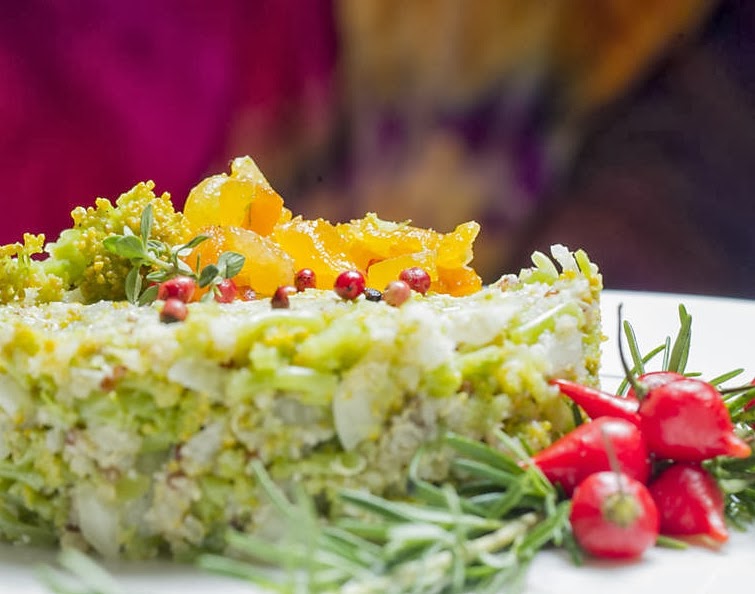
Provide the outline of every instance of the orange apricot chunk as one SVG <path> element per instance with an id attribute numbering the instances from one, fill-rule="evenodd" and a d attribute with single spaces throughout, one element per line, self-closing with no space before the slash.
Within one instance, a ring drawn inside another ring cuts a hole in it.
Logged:
<path id="1" fill-rule="evenodd" d="M 382 220 L 374 213 L 368 213 L 361 219 L 353 220 L 348 223 L 339 224 L 336 228 L 349 246 L 347 255 L 362 270 L 366 269 L 371 263 L 407 254 L 437 249 L 440 239 L 440 235 L 431 229 L 424 229 L 412 226 L 406 222 L 399 223 Z"/>
<path id="2" fill-rule="evenodd" d="M 206 178 L 191 190 L 184 206 L 184 214 L 194 231 L 212 225 L 241 227 L 265 236 L 269 235 L 276 224 L 291 218 L 291 212 L 283 206 L 283 200 L 270 185 L 252 159 L 248 157 L 240 157 L 232 160 L 230 176 L 224 173 Z"/>
<path id="3" fill-rule="evenodd" d="M 477 222 L 471 221 L 457 226 L 453 232 L 443 235 L 440 240 L 438 250 L 437 265 L 441 268 L 451 269 L 461 267 L 470 263 L 473 257 L 473 244 L 480 230 L 480 226 Z"/>
<path id="4" fill-rule="evenodd" d="M 292 258 L 276 243 L 270 237 L 265 237 L 251 230 L 230 226 L 226 227 L 214 226 L 200 230 L 208 239 L 197 246 L 185 260 L 190 266 L 196 267 L 198 257 L 200 267 L 216 262 L 221 253 L 228 251 L 237 252 L 245 256 L 245 264 L 234 280 L 237 286 L 252 288 L 258 295 L 271 296 L 279 286 L 292 284 L 294 276 L 294 263 Z"/>
<path id="5" fill-rule="evenodd" d="M 445 293 L 454 296 L 466 296 L 474 293 L 478 291 L 482 288 L 482 280 L 473 268 L 466 266 L 449 269 L 437 268 L 438 278 L 431 285 L 431 291 L 435 291 L 439 293 Z"/>
<path id="6" fill-rule="evenodd" d="M 348 247 L 334 225 L 323 219 L 308 220 L 298 216 L 290 221 L 277 225 L 273 233 L 273 238 L 293 259 L 296 269 L 309 268 L 315 272 L 317 289 L 332 289 L 337 276 L 342 272 L 359 268 L 345 254 Z"/>
<path id="7" fill-rule="evenodd" d="M 391 282 L 399 279 L 399 275 L 403 270 L 416 266 L 424 269 L 430 276 L 431 280 L 437 280 L 438 276 L 435 263 L 435 252 L 430 250 L 427 250 L 410 254 L 406 254 L 378 261 L 369 266 L 367 270 L 367 286 L 375 289 L 382 290 Z"/>

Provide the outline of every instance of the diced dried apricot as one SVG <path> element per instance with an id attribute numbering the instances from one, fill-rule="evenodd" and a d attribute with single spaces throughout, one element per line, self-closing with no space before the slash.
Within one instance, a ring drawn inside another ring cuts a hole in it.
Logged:
<path id="1" fill-rule="evenodd" d="M 251 200 L 253 189 L 245 182 L 230 178 L 225 174 L 220 174 L 205 179 L 192 189 L 186 201 L 184 208 L 184 214 L 194 230 L 210 225 L 225 226 L 232 225 L 239 226 L 243 223 L 248 211 L 248 205 Z"/>
<path id="2" fill-rule="evenodd" d="M 250 287 L 259 295 L 269 296 L 273 294 L 278 286 L 293 284 L 294 266 L 293 259 L 276 243 L 272 239 L 260 235 L 256 232 L 238 227 L 223 227 L 215 226 L 200 230 L 202 234 L 206 235 L 210 238 L 197 246 L 185 260 L 191 266 L 195 268 L 198 256 L 201 268 L 211 263 L 216 263 L 220 254 L 227 251 L 237 252 L 245 256 L 245 264 L 234 280 L 237 286 Z"/>
<path id="3" fill-rule="evenodd" d="M 433 230 L 414 227 L 405 222 L 399 223 L 382 220 L 373 213 L 369 213 L 363 218 L 339 225 L 335 228 L 349 245 L 347 254 L 359 268 L 365 269 L 373 262 L 407 254 L 436 249 L 440 240 L 440 235 Z"/>
<path id="4" fill-rule="evenodd" d="M 287 221 L 291 219 L 291 211 L 283 206 L 284 202 L 282 198 L 271 186 L 254 161 L 248 157 L 234 159 L 231 166 L 231 177 L 235 177 L 253 185 L 255 189 L 254 195 L 249 205 L 248 214 L 242 226 L 264 236 L 269 235 L 276 224 Z"/>
<path id="5" fill-rule="evenodd" d="M 333 225 L 324 219 L 308 220 L 297 217 L 286 223 L 278 224 L 273 233 L 273 237 L 278 243 L 293 259 L 296 269 L 309 268 L 315 272 L 317 287 L 323 289 L 331 289 L 338 275 L 343 271 L 359 268 L 344 254 L 348 247 Z"/>
<path id="6" fill-rule="evenodd" d="M 454 295 L 466 295 L 481 289 L 481 279 L 469 265 L 473 255 L 473 244 L 481 227 L 475 222 L 466 222 L 447 234 L 413 226 L 407 222 L 384 221 L 373 213 L 347 223 L 334 225 L 324 219 L 308 220 L 293 216 L 251 158 L 243 157 L 233 160 L 230 173 L 209 177 L 194 188 L 187 199 L 184 212 L 194 231 L 207 233 L 211 239 L 198 247 L 187 259 L 193 266 L 199 255 L 202 266 L 215 262 L 223 251 L 236 251 L 246 256 L 247 262 L 235 281 L 238 286 L 247 287 L 261 295 L 272 295 L 277 287 L 292 284 L 294 270 L 308 268 L 315 272 L 318 288 L 331 288 L 338 275 L 345 270 L 358 270 L 366 274 L 368 287 L 380 290 L 399 277 L 402 269 L 422 267 L 431 277 L 431 290 Z"/>
<path id="7" fill-rule="evenodd" d="M 283 205 L 283 200 L 269 184 L 252 159 L 248 157 L 234 159 L 231 166 L 231 175 L 223 174 L 212 176 L 204 180 L 191 190 L 184 207 L 184 213 L 194 230 L 210 225 L 243 227 L 264 236 L 270 235 L 275 225 L 291 218 L 291 213 Z"/>
<path id="8" fill-rule="evenodd" d="M 438 279 L 431 284 L 431 291 L 449 294 L 453 296 L 464 296 L 469 295 L 478 291 L 482 288 L 482 280 L 472 267 L 464 266 L 459 268 L 447 269 L 438 268 Z"/>
<path id="9" fill-rule="evenodd" d="M 417 266 L 427 271 L 430 276 L 431 280 L 437 280 L 438 276 L 435 264 L 435 251 L 426 250 L 425 251 L 403 255 L 379 261 L 372 264 L 367 270 L 367 286 L 375 289 L 382 290 L 387 286 L 387 284 L 398 279 L 401 272 L 406 269 Z"/>
<path id="10" fill-rule="evenodd" d="M 473 244 L 480 230 L 480 225 L 476 222 L 472 221 L 457 226 L 453 232 L 446 234 L 441 237 L 438 249 L 437 265 L 441 268 L 451 269 L 467 265 L 473 259 Z"/>

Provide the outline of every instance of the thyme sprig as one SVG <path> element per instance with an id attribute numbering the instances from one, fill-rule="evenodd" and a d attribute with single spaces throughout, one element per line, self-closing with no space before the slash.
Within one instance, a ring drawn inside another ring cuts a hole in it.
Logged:
<path id="1" fill-rule="evenodd" d="M 194 278 L 200 287 L 215 287 L 221 280 L 235 277 L 243 267 L 245 260 L 244 255 L 234 252 L 224 252 L 219 256 L 217 264 L 209 264 L 202 269 L 198 260 L 194 269 L 181 259 L 189 255 L 192 250 L 209 238 L 200 234 L 184 244 L 172 246 L 151 237 L 154 220 L 152 204 L 148 204 L 141 214 L 139 234 L 135 234 L 128 226 L 124 227 L 123 234 L 110 235 L 103 242 L 106 249 L 112 253 L 130 261 L 132 267 L 125 279 L 125 296 L 129 302 L 140 305 L 145 305 L 154 301 L 158 294 L 158 284 L 177 276 L 188 276 Z M 206 294 L 213 297 L 212 290 Z"/>

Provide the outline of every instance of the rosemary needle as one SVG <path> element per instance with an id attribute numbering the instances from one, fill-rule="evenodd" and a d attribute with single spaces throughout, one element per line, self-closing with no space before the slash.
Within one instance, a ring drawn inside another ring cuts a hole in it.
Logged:
<path id="1" fill-rule="evenodd" d="M 62 572 L 52 567 L 42 566 L 37 569 L 37 576 L 51 591 L 57 594 L 125 594 L 125 592 L 113 577 L 96 562 L 80 551 L 73 549 L 63 550 L 58 559 L 61 566 L 67 573 Z"/>

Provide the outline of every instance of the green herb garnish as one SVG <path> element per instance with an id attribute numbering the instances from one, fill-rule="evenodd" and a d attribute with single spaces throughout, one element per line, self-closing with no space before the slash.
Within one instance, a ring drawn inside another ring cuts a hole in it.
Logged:
<path id="1" fill-rule="evenodd" d="M 154 220 L 152 205 L 148 204 L 142 212 L 140 223 L 139 235 L 135 235 L 129 227 L 124 227 L 123 235 L 111 235 L 103 241 L 104 247 L 110 252 L 130 261 L 132 267 L 125 280 L 125 293 L 127 301 L 140 305 L 150 304 L 158 297 L 158 284 L 176 276 L 188 276 L 195 279 L 200 287 L 214 286 L 224 279 L 230 279 L 237 275 L 243 267 L 245 260 L 244 255 L 234 252 L 225 252 L 220 255 L 217 263 L 200 268 L 200 261 L 194 269 L 180 258 L 186 256 L 196 247 L 209 238 L 204 235 L 199 235 L 179 246 L 170 246 L 163 242 L 150 238 Z M 212 298 L 213 292 L 206 293 Z"/>
<path id="2" fill-rule="evenodd" d="M 448 433 L 443 442 L 458 452 L 457 469 L 465 475 L 463 482 L 477 487 L 466 495 L 451 483 L 435 486 L 415 477 L 423 450 L 419 452 L 410 472 L 412 501 L 393 501 L 362 491 L 345 490 L 338 496 L 349 512 L 327 521 L 318 516 L 312 498 L 298 490 L 290 498 L 275 484 L 259 461 L 251 465 L 261 488 L 285 527 L 278 543 L 230 529 L 226 537 L 231 556 L 204 554 L 197 561 L 202 569 L 249 581 L 274 592 L 318 594 L 331 593 L 365 594 L 400 593 L 507 592 L 520 591 L 527 566 L 538 550 L 551 543 L 567 548 L 579 559 L 569 528 L 569 501 L 558 502 L 559 494 L 535 466 L 528 464 L 528 457 L 516 441 L 500 432 L 498 448 Z M 103 569 L 79 553 L 66 552 L 59 561 L 66 573 L 47 567 L 40 576 L 55 593 L 116 594 L 115 584 L 103 578 Z"/>
<path id="3" fill-rule="evenodd" d="M 280 581 L 273 584 L 275 592 L 292 592 L 366 594 L 388 592 L 500 592 L 518 590 L 524 570 L 536 552 L 550 543 L 569 546 L 568 502 L 558 503 L 558 493 L 536 467 L 527 465 L 521 449 L 513 439 L 500 433 L 501 445 L 508 452 L 449 433 L 444 442 L 460 453 L 455 465 L 465 476 L 463 483 L 477 483 L 474 493 L 464 494 L 450 482 L 439 487 L 417 478 L 416 472 L 423 452 L 419 452 L 410 470 L 411 501 L 393 501 L 362 491 L 342 491 L 340 498 L 350 512 L 327 523 L 317 517 L 310 499 L 298 493 L 292 501 L 272 482 L 259 462 L 253 468 L 267 497 L 285 524 L 284 537 L 278 544 L 233 531 L 227 537 L 234 555 L 247 561 L 212 555 L 201 556 L 199 564 L 206 569 L 257 582 L 259 571 L 253 562 L 263 561 L 283 569 Z M 271 587 L 269 574 L 265 574 L 266 587 Z"/>

